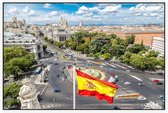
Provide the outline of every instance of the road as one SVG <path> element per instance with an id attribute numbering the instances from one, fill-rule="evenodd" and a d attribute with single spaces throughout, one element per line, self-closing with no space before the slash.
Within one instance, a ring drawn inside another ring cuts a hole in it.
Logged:
<path id="1" fill-rule="evenodd" d="M 164 103 L 157 97 L 160 95 L 164 95 L 164 85 L 156 85 L 156 84 L 152 82 L 151 78 L 155 78 L 164 79 L 164 77 L 153 74 L 143 72 L 133 69 L 118 62 L 114 61 L 94 60 L 90 59 L 91 63 L 91 67 L 104 70 L 106 74 L 106 79 L 104 80 L 108 80 L 112 75 L 110 74 L 112 73 L 119 76 L 119 80 L 117 84 L 118 85 L 120 90 L 116 93 L 118 94 L 123 92 L 125 92 L 121 90 L 124 89 L 128 91 L 134 91 L 139 93 L 143 96 L 147 98 L 147 100 L 143 101 L 139 101 L 136 99 L 121 99 L 115 98 L 113 104 L 108 104 L 107 101 L 102 100 L 102 101 L 97 100 L 96 97 L 92 97 L 78 96 L 76 90 L 76 109 L 113 109 L 113 106 L 117 106 L 121 108 L 122 109 L 143 109 L 143 105 L 148 102 L 151 101 L 157 102 L 162 106 L 164 107 Z M 64 66 L 73 65 L 75 62 L 77 66 L 83 66 L 87 67 L 87 62 L 88 60 L 84 58 L 76 58 L 76 60 L 72 59 L 70 62 L 61 60 L 62 55 L 66 54 L 62 50 L 49 44 L 47 44 L 49 50 L 53 51 L 58 53 L 58 55 L 43 61 L 44 62 L 46 63 L 57 62 L 60 64 L 58 65 L 52 65 L 49 77 L 49 84 L 45 92 L 42 97 L 44 98 L 41 102 L 42 106 L 44 104 L 44 109 L 72 109 L 73 107 L 73 94 L 72 79 L 66 72 L 66 70 L 64 74 L 62 74 L 62 69 Z M 54 88 L 58 88 L 62 91 L 59 93 L 55 93 L 53 92 Z M 64 80 L 66 81 L 62 81 L 62 77 L 64 75 L 68 76 L 66 77 L 68 78 Z M 144 82 L 144 86 L 138 86 L 139 81 L 140 82 Z M 123 84 L 127 81 L 132 82 L 130 83 L 132 84 L 128 85 Z M 100 67 L 104 62 L 105 66 L 104 68 Z M 58 73 L 61 77 L 57 77 Z M 45 107 L 46 102 L 49 105 L 46 105 Z M 55 58 L 59 57 L 59 59 Z"/>

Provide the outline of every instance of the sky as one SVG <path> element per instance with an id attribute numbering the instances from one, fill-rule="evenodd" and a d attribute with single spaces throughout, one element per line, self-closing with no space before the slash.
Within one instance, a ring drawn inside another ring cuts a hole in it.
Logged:
<path id="1" fill-rule="evenodd" d="M 141 24 L 164 24 L 164 4 L 158 3 L 139 3 L 141 4 L 131 3 L 126 4 L 118 3 L 119 4 L 109 3 L 104 4 L 102 3 L 50 3 L 37 3 L 25 4 L 17 3 L 19 4 L 8 3 L 4 3 L 4 21 L 11 21 L 13 16 L 15 16 L 19 19 L 25 19 L 27 24 L 39 24 L 43 25 L 53 23 L 58 23 L 61 17 L 62 17 L 67 20 L 69 25 L 79 25 L 80 21 L 81 21 L 86 25 L 115 25 L 120 24 L 124 25 Z"/>

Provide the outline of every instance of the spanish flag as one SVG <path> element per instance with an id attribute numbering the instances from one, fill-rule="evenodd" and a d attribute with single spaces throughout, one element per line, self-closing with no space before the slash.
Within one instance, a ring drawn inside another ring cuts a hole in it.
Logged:
<path id="1" fill-rule="evenodd" d="M 100 80 L 94 77 L 87 75 L 89 74 L 84 73 L 79 70 L 76 70 L 77 74 L 78 86 L 78 95 L 91 96 L 96 96 L 98 100 L 103 100 L 103 99 L 108 101 L 111 105 L 113 103 L 113 99 L 115 95 L 118 88 L 119 87 L 115 84 L 103 81 L 104 80 Z"/>

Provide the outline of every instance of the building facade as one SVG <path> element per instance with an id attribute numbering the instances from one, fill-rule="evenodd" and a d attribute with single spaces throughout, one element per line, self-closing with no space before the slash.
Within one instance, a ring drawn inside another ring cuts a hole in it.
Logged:
<path id="1" fill-rule="evenodd" d="M 52 24 L 51 26 L 51 24 L 47 26 L 43 29 L 44 37 L 48 37 L 49 39 L 53 39 L 54 41 L 61 42 L 67 40 L 70 36 L 71 34 L 68 29 L 68 22 L 64 19 L 61 17 L 61 19 L 59 23 L 57 24 L 59 25 L 57 25 Z"/>
<path id="2" fill-rule="evenodd" d="M 152 47 L 153 39 L 153 37 L 160 37 L 165 33 L 162 32 L 160 33 L 142 33 L 134 34 L 135 36 L 135 43 L 137 44 L 141 44 L 143 41 L 143 44 L 147 46 Z"/>
<path id="3" fill-rule="evenodd" d="M 34 53 L 35 55 L 35 59 L 39 59 L 44 57 L 44 54 L 42 44 L 38 39 L 37 41 L 37 38 L 29 34 L 16 34 L 9 32 L 4 32 L 4 47 L 20 46 L 22 47 L 31 53 Z"/>
<path id="4" fill-rule="evenodd" d="M 152 50 L 158 51 L 162 57 L 163 55 L 164 57 L 164 37 L 153 37 L 152 48 Z"/>

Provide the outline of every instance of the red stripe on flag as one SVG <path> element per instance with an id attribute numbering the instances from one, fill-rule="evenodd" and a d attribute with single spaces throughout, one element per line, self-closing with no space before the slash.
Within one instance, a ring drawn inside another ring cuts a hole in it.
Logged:
<path id="1" fill-rule="evenodd" d="M 107 100 L 108 102 L 108 103 L 112 104 L 113 102 L 113 98 L 115 97 L 110 97 L 104 94 L 100 94 L 100 93 L 96 91 L 82 90 L 78 90 L 78 95 L 89 96 L 96 96 L 98 100 Z"/>
<path id="2" fill-rule="evenodd" d="M 104 81 L 91 76 L 87 74 L 82 72 L 83 71 L 76 70 L 77 74 L 77 76 L 81 76 L 81 77 L 90 79 L 95 80 L 107 85 L 115 88 L 118 89 L 118 86 L 115 84 Z"/>

